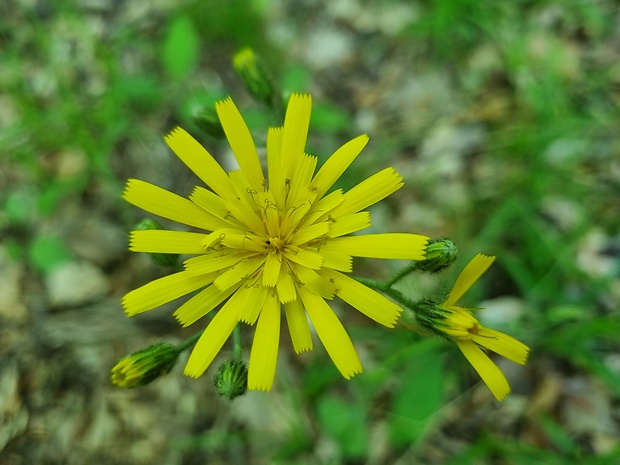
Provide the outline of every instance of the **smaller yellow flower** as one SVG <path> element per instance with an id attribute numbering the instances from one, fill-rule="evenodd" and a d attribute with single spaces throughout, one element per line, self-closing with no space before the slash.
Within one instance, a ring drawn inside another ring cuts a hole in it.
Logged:
<path id="1" fill-rule="evenodd" d="M 529 351 L 528 347 L 519 341 L 501 332 L 482 326 L 470 311 L 479 309 L 466 308 L 456 305 L 458 301 L 491 265 L 496 257 L 478 254 L 471 260 L 458 277 L 452 290 L 446 299 L 440 304 L 424 301 L 417 305 L 416 319 L 422 327 L 434 334 L 456 343 L 462 352 L 481 377 L 497 400 L 503 400 L 510 391 L 510 387 L 504 375 L 486 354 L 485 350 L 490 350 L 511 360 L 522 365 L 526 363 Z"/>

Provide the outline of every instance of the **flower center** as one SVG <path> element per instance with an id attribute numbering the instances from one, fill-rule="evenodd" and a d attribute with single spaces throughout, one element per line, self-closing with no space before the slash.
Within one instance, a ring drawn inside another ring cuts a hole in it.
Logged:
<path id="1" fill-rule="evenodd" d="M 286 244 L 283 240 L 277 237 L 270 237 L 267 242 L 270 245 L 275 249 L 279 250 L 277 251 L 282 251 Z"/>

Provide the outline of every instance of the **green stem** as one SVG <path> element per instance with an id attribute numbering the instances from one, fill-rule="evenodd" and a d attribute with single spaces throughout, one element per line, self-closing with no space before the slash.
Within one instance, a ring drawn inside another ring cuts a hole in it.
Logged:
<path id="1" fill-rule="evenodd" d="M 416 269 L 417 264 L 418 263 L 414 261 L 408 266 L 403 269 L 399 272 L 391 279 L 385 283 L 386 288 L 390 288 L 395 284 L 401 280 L 406 276 Z"/>
<path id="2" fill-rule="evenodd" d="M 236 360 L 241 360 L 242 356 L 241 336 L 240 332 L 239 325 L 236 325 L 233 330 L 233 358 Z"/>
<path id="3" fill-rule="evenodd" d="M 199 339 L 203 332 L 202 330 L 201 332 L 197 333 L 178 345 L 177 348 L 178 352 L 180 353 L 184 351 L 191 346 Z"/>

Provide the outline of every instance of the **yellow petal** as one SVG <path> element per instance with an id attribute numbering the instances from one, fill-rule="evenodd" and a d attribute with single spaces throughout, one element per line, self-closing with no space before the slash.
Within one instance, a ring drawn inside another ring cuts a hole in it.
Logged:
<path id="1" fill-rule="evenodd" d="M 234 190 L 226 173 L 219 164 L 204 147 L 182 128 L 177 127 L 165 137 L 165 141 L 180 159 L 208 186 L 220 196 L 224 198 L 234 197 Z"/>
<path id="2" fill-rule="evenodd" d="M 284 179 L 290 179 L 292 175 L 293 171 L 304 154 L 308 132 L 312 105 L 312 100 L 310 95 L 294 94 L 290 97 L 286 112 L 282 133 L 281 158 L 281 164 L 283 169 Z"/>
<path id="3" fill-rule="evenodd" d="M 132 316 L 147 311 L 194 291 L 210 283 L 215 279 L 215 275 L 209 275 L 193 276 L 184 271 L 157 279 L 134 290 L 126 294 L 121 301 L 127 315 Z"/>
<path id="4" fill-rule="evenodd" d="M 359 231 L 368 227 L 371 225 L 370 216 L 370 212 L 359 212 L 357 213 L 340 217 L 336 217 L 328 224 L 330 225 L 329 236 L 333 238 Z"/>
<path id="5" fill-rule="evenodd" d="M 308 248 L 308 250 L 311 250 L 320 254 L 324 259 L 322 266 L 322 268 L 329 268 L 340 271 L 347 272 L 352 272 L 352 257 L 346 254 L 335 250 L 331 250 L 323 248 Z"/>
<path id="6" fill-rule="evenodd" d="M 270 391 L 272 386 L 275 374 L 280 334 L 280 305 L 276 298 L 273 294 L 269 293 L 259 317 L 254 337 L 250 355 L 248 379 L 248 389 L 253 390 Z"/>
<path id="7" fill-rule="evenodd" d="M 333 217 L 346 215 L 358 212 L 378 202 L 396 191 L 403 186 L 402 178 L 392 167 L 388 167 L 363 181 L 344 194 L 344 200 L 341 205 L 334 209 L 331 213 Z"/>
<path id="8" fill-rule="evenodd" d="M 488 256 L 481 254 L 477 254 L 466 266 L 460 274 L 455 283 L 452 290 L 443 305 L 447 307 L 455 304 L 492 264 L 495 259 L 495 256 Z"/>
<path id="9" fill-rule="evenodd" d="M 300 286 L 298 290 L 304 306 L 321 341 L 336 366 L 343 376 L 347 379 L 363 371 L 362 366 L 356 351 L 346 331 L 328 304 L 318 295 Z"/>
<path id="10" fill-rule="evenodd" d="M 242 116 L 231 98 L 216 103 L 216 110 L 229 143 L 241 170 L 252 188 L 258 192 L 263 190 L 264 181 L 264 177 L 255 144 L 248 128 Z"/>
<path id="11" fill-rule="evenodd" d="M 263 307 L 268 294 L 271 293 L 271 289 L 261 286 L 250 286 L 244 293 L 245 300 L 239 303 L 239 307 L 240 309 L 239 320 L 253 326 Z"/>
<path id="12" fill-rule="evenodd" d="M 175 311 L 174 315 L 184 328 L 189 326 L 207 314 L 239 288 L 240 284 L 223 291 L 216 286 L 212 285 L 203 290 L 188 300 Z M 217 277 L 216 272 L 213 277 Z"/>
<path id="13" fill-rule="evenodd" d="M 336 290 L 336 286 L 327 279 L 321 276 L 315 270 L 302 266 L 293 265 L 293 271 L 298 280 L 297 283 L 298 288 L 303 287 L 327 299 L 332 299 Z"/>
<path id="14" fill-rule="evenodd" d="M 502 401 L 510 391 L 510 387 L 504 375 L 492 361 L 476 344 L 471 341 L 457 341 L 457 345 L 468 360 L 480 376 L 497 400 Z"/>
<path id="15" fill-rule="evenodd" d="M 184 374 L 191 377 L 196 378 L 202 375 L 212 362 L 215 357 L 221 349 L 225 341 L 228 339 L 234 328 L 238 323 L 238 314 L 239 312 L 237 295 L 246 288 L 240 288 L 226 303 L 216 314 L 199 339 L 191 353 L 184 370 Z"/>
<path id="16" fill-rule="evenodd" d="M 272 287 L 276 286 L 280 272 L 281 266 L 281 262 L 280 253 L 272 252 L 267 254 L 265 263 L 263 269 L 263 277 L 262 282 L 263 286 Z"/>
<path id="17" fill-rule="evenodd" d="M 282 303 L 290 302 L 295 299 L 297 295 L 295 286 L 294 281 L 291 275 L 291 272 L 286 263 L 283 263 L 279 275 L 277 285 L 277 290 L 278 300 Z"/>
<path id="18" fill-rule="evenodd" d="M 512 337 L 508 335 L 493 329 L 483 327 L 475 334 L 471 335 L 472 340 L 480 346 L 484 347 L 502 356 L 519 364 L 524 365 L 527 360 L 529 352 L 529 347 Z"/>
<path id="19" fill-rule="evenodd" d="M 212 230 L 220 228 L 226 223 L 202 209 L 189 200 L 152 184 L 136 179 L 129 179 L 122 197 L 128 202 L 144 210 L 165 218 L 184 224 L 207 230 Z"/>
<path id="20" fill-rule="evenodd" d="M 282 131 L 281 127 L 269 128 L 267 135 L 267 161 L 269 185 L 269 191 L 273 193 L 275 203 L 281 208 L 284 208 L 286 194 L 285 190 L 286 186 L 285 180 L 285 176 L 281 159 Z"/>
<path id="21" fill-rule="evenodd" d="M 317 158 L 309 155 L 304 155 L 299 159 L 290 176 L 289 191 L 287 199 L 286 206 L 295 206 L 304 201 L 309 196 L 309 188 L 311 179 L 317 164 Z"/>
<path id="22" fill-rule="evenodd" d="M 249 203 L 240 201 L 237 199 L 226 202 L 226 206 L 235 218 L 257 235 L 263 235 L 265 232 L 265 226 L 261 218 L 251 206 Z"/>
<path id="23" fill-rule="evenodd" d="M 334 191 L 322 198 L 317 202 L 313 203 L 311 209 L 300 224 L 300 227 L 310 225 L 316 222 L 319 218 L 323 217 L 327 220 L 331 211 L 334 209 L 344 201 L 344 196 L 341 189 L 339 189 Z"/>
<path id="24" fill-rule="evenodd" d="M 258 268 L 265 262 L 265 257 L 260 258 L 255 258 L 240 262 L 220 275 L 214 282 L 214 284 L 223 290 L 232 286 L 245 279 L 249 279 Z"/>
<path id="25" fill-rule="evenodd" d="M 294 235 L 290 242 L 291 245 L 298 246 L 303 245 L 310 241 L 326 234 L 330 231 L 330 223 L 326 222 L 323 222 L 303 227 L 298 230 Z"/>
<path id="26" fill-rule="evenodd" d="M 195 275 L 200 275 L 229 268 L 247 259 L 251 256 L 251 252 L 239 251 L 227 249 L 223 251 L 214 251 L 210 253 L 187 259 L 184 263 L 184 266 L 188 273 Z"/>
<path id="27" fill-rule="evenodd" d="M 356 236 L 342 237 L 327 240 L 325 245 L 321 246 L 319 253 L 324 250 L 329 251 L 334 251 L 354 256 L 372 258 L 416 260 L 423 260 L 425 249 L 429 237 L 414 234 L 398 233 L 386 233 L 384 234 L 373 234 Z"/>
<path id="28" fill-rule="evenodd" d="M 202 242 L 207 235 L 203 234 L 180 231 L 156 230 L 141 230 L 139 231 L 132 231 L 130 237 L 130 246 L 129 250 L 136 252 L 161 253 L 182 254 L 197 254 L 204 253 L 206 249 L 202 246 Z"/>
<path id="29" fill-rule="evenodd" d="M 294 349 L 297 354 L 307 351 L 312 350 L 313 347 L 312 338 L 306 314 L 300 299 L 298 298 L 289 302 L 284 305 L 287 322 Z"/>
<path id="30" fill-rule="evenodd" d="M 318 274 L 332 281 L 337 288 L 336 295 L 353 307 L 372 319 L 385 326 L 392 328 L 398 320 L 403 309 L 382 295 L 349 277 L 340 273 L 331 270 L 321 269 Z"/>
<path id="31" fill-rule="evenodd" d="M 369 139 L 367 135 L 361 135 L 346 143 L 337 150 L 330 157 L 322 166 L 314 178 L 311 183 L 311 189 L 315 189 L 318 198 L 320 198 L 327 192 L 359 154 L 367 144 Z"/>
<path id="32" fill-rule="evenodd" d="M 227 227 L 243 228 L 243 226 L 231 213 L 226 206 L 222 198 L 216 194 L 206 189 L 199 186 L 196 186 L 190 196 L 190 200 L 203 209 L 226 223 Z"/>
<path id="33" fill-rule="evenodd" d="M 285 257 L 294 262 L 306 267 L 314 269 L 318 269 L 321 267 L 324 260 L 322 256 L 318 253 L 302 248 L 291 245 L 288 245 L 284 250 Z"/>

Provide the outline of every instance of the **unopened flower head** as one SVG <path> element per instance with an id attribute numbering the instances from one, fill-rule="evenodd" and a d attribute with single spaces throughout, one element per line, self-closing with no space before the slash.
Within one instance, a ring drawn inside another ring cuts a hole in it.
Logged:
<path id="1" fill-rule="evenodd" d="M 122 358 L 112 370 L 111 379 L 112 383 L 120 387 L 129 388 L 145 385 L 164 375 L 169 373 L 174 367 L 180 354 L 174 345 L 166 343 L 158 343 Z"/>
<path id="2" fill-rule="evenodd" d="M 217 103 L 216 110 L 240 169 L 227 173 L 203 147 L 183 129 L 177 128 L 164 138 L 173 151 L 210 189 L 198 186 L 187 199 L 143 181 L 130 179 L 123 195 L 127 201 L 149 212 L 197 228 L 203 232 L 169 231 L 135 231 L 131 233 L 130 250 L 138 252 L 191 254 L 195 256 L 185 260 L 183 271 L 156 280 L 128 293 L 123 299 L 124 310 L 131 316 L 147 311 L 194 291 L 199 291 L 177 309 L 174 315 L 183 326 L 192 325 L 223 303 L 196 344 L 185 367 L 185 375 L 197 378 L 204 373 L 239 322 L 256 326 L 249 362 L 248 386 L 250 390 L 270 390 L 274 379 L 280 332 L 282 312 L 286 318 L 294 349 L 298 353 L 311 350 L 313 345 L 309 321 L 338 369 L 347 380 L 363 370 L 349 335 L 327 302 L 338 297 L 382 325 L 393 328 L 403 309 L 382 295 L 346 275 L 352 271 L 352 257 L 413 260 L 423 260 L 428 237 L 414 234 L 393 233 L 347 236 L 370 226 L 370 214 L 365 209 L 393 193 L 403 185 L 401 176 L 390 167 L 378 172 L 345 193 L 340 188 L 327 193 L 366 145 L 369 137 L 362 135 L 343 145 L 316 172 L 317 158 L 304 153 L 311 112 L 311 96 L 292 94 L 288 105 L 283 127 L 271 128 L 267 134 L 267 177 L 263 171 L 252 136 L 239 111 L 230 98 Z"/>
<path id="3" fill-rule="evenodd" d="M 220 365 L 217 375 L 214 379 L 214 383 L 219 396 L 224 397 L 230 400 L 243 395 L 246 393 L 248 385 L 248 371 L 247 364 L 241 360 L 236 360 L 232 359 L 225 362 Z"/>
<path id="4" fill-rule="evenodd" d="M 489 267 L 496 258 L 479 254 L 472 259 L 459 276 L 451 292 L 443 302 L 423 301 L 416 306 L 416 319 L 422 328 L 432 334 L 439 336 L 456 343 L 465 356 L 497 399 L 502 400 L 510 391 L 509 385 L 504 375 L 485 353 L 488 349 L 519 364 L 526 364 L 529 348 L 519 341 L 501 332 L 482 326 L 471 312 L 481 309 L 466 308 L 456 305 L 458 301 Z"/>
<path id="5" fill-rule="evenodd" d="M 272 104 L 274 96 L 274 90 L 272 81 L 263 64 L 260 59 L 251 48 L 246 47 L 237 52 L 233 58 L 233 64 L 235 69 L 250 93 L 255 99 L 268 105 Z"/>
<path id="6" fill-rule="evenodd" d="M 458 250 L 455 244 L 452 240 L 445 238 L 441 239 L 431 239 L 428 244 L 424 260 L 418 262 L 416 268 L 418 270 L 436 273 L 442 271 L 452 264 L 457 259 Z"/>

